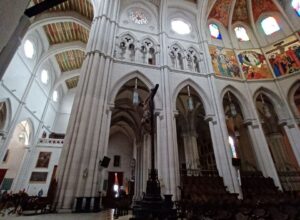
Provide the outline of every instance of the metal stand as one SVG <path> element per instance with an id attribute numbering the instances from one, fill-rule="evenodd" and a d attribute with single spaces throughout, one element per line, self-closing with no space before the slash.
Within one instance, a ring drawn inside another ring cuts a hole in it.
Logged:
<path id="1" fill-rule="evenodd" d="M 151 168 L 149 172 L 148 180 L 147 182 L 146 193 L 141 201 L 137 202 L 133 208 L 133 213 L 134 217 L 130 219 L 140 220 L 153 219 L 176 219 L 176 211 L 177 210 L 173 209 L 173 204 L 171 199 L 172 195 L 168 195 L 168 199 L 163 200 L 161 196 L 161 192 L 160 183 L 158 179 L 158 172 L 155 168 L 154 158 L 155 156 L 154 141 L 154 100 L 153 100 L 159 86 L 157 83 L 156 86 L 152 89 L 147 101 L 148 101 L 148 105 L 150 113 L 150 124 L 151 130 L 150 128 L 151 142 Z"/>

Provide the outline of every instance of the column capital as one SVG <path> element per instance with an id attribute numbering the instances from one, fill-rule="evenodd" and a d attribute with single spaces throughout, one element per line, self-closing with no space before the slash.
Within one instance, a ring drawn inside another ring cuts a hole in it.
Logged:
<path id="1" fill-rule="evenodd" d="M 279 120 L 278 124 L 281 126 L 287 126 L 289 128 L 295 128 L 296 125 L 295 124 L 293 120 L 294 119 L 288 118 L 287 119 L 283 119 Z"/>
<path id="2" fill-rule="evenodd" d="M 206 115 L 204 119 L 206 122 L 212 122 L 214 124 L 218 123 L 217 122 L 216 116 L 211 114 L 210 115 Z"/>

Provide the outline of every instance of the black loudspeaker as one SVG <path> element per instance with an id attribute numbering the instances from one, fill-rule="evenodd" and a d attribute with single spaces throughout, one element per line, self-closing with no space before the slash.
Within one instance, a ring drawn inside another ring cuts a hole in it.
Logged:
<path id="1" fill-rule="evenodd" d="M 100 166 L 107 168 L 109 165 L 111 159 L 108 157 L 104 156 L 102 161 L 101 162 Z"/>

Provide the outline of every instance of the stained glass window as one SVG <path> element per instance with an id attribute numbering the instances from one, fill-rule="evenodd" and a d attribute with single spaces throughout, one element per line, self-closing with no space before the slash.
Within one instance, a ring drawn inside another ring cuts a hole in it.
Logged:
<path id="1" fill-rule="evenodd" d="M 264 31 L 266 35 L 270 35 L 280 30 L 280 28 L 277 22 L 274 17 L 268 17 L 263 20 L 262 20 L 261 24 Z"/>
<path id="2" fill-rule="evenodd" d="M 292 4 L 291 2 L 292 7 L 296 10 L 297 15 L 300 16 L 300 0 L 292 0 Z"/>
<path id="3" fill-rule="evenodd" d="M 235 27 L 235 30 L 234 28 L 236 36 L 239 40 L 240 41 L 248 41 L 250 40 L 248 35 L 244 27 Z"/>
<path id="4" fill-rule="evenodd" d="M 141 24 L 139 25 L 148 24 L 149 22 L 149 17 L 147 13 L 148 12 L 146 12 L 142 9 L 137 8 L 133 8 L 129 10 L 129 18 L 136 24 Z"/>
<path id="5" fill-rule="evenodd" d="M 219 27 L 215 24 L 210 24 L 209 27 L 210 33 L 212 38 L 218 39 L 222 39 L 222 36 L 220 32 Z"/>

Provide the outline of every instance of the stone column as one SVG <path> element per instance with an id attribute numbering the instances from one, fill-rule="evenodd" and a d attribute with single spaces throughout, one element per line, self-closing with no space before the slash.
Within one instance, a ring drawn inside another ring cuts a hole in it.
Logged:
<path id="1" fill-rule="evenodd" d="M 291 146 L 296 159 L 299 167 L 300 165 L 300 132 L 299 127 L 291 120 L 289 120 L 282 124 L 285 131 L 287 135 Z"/>
<path id="2" fill-rule="evenodd" d="M 173 129 L 176 125 L 173 115 L 173 110 L 172 106 L 176 103 L 172 103 L 172 94 L 170 82 L 171 82 L 171 75 L 168 68 L 168 53 L 161 53 L 160 59 L 161 69 L 161 84 L 158 91 L 161 95 L 162 99 L 162 110 L 161 114 L 162 116 L 159 124 L 160 136 L 164 138 L 160 138 L 161 160 L 160 164 L 161 169 L 158 174 L 160 180 L 162 179 L 164 187 L 165 187 L 164 192 L 167 194 L 173 194 L 173 198 L 174 200 L 178 199 L 179 191 L 177 188 L 180 184 L 178 157 L 177 141 Z M 166 51 L 168 47 L 168 41 L 165 29 L 169 28 L 164 26 L 168 23 L 165 21 L 168 8 L 167 1 L 165 0 L 161 0 L 160 5 L 160 33 L 159 35 L 161 46 Z"/>
<path id="3" fill-rule="evenodd" d="M 266 138 L 264 135 L 264 133 L 260 124 L 257 120 L 251 120 L 253 121 L 248 121 L 246 122 L 248 127 L 249 133 L 251 137 L 253 144 L 253 146 L 257 160 L 259 167 L 265 177 L 272 177 L 276 186 L 278 186 L 281 190 L 281 185 L 275 166 Z"/>
<path id="4" fill-rule="evenodd" d="M 59 164 L 58 189 L 57 193 L 56 204 L 58 209 L 71 209 L 76 197 L 90 197 L 98 196 L 97 181 L 104 181 L 102 180 L 97 180 L 99 170 L 98 168 L 99 158 L 103 158 L 106 154 L 109 135 L 108 129 L 110 125 L 110 120 L 107 103 L 109 90 L 109 86 L 113 57 L 113 47 L 117 26 L 116 21 L 119 10 L 119 0 L 94 0 L 95 17 L 91 29 L 86 54 L 86 58 L 83 64 L 81 71 L 82 72 L 74 102 L 70 120 Z"/>
<path id="5" fill-rule="evenodd" d="M 199 160 L 199 156 L 197 142 L 197 137 L 189 132 L 188 133 L 182 134 L 183 142 L 184 142 L 185 160 L 188 169 L 197 169 L 197 163 Z"/>

